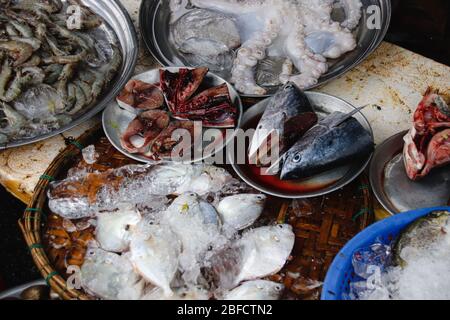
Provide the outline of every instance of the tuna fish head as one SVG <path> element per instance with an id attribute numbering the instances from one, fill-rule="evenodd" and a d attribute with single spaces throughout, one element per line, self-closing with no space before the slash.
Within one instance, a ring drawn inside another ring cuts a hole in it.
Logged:
<path id="1" fill-rule="evenodd" d="M 253 163 L 256 159 L 256 163 L 265 165 L 268 163 L 261 163 L 261 156 L 270 154 L 274 146 L 278 146 L 280 153 L 283 153 L 305 133 L 318 122 L 318 118 L 310 102 L 304 93 L 293 83 L 288 83 L 271 98 L 263 115 L 256 129 L 249 151 L 249 158 Z M 276 141 L 271 140 L 276 139 Z"/>
<path id="2" fill-rule="evenodd" d="M 348 115 L 338 112 L 336 112 L 327 117 L 312 129 L 288 151 L 284 157 L 283 166 L 281 177 L 282 180 L 293 180 L 305 178 L 324 172 L 349 163 L 353 161 L 367 156 L 373 151 L 374 145 L 373 135 L 366 130 L 356 119 L 352 117 L 347 119 Z"/>

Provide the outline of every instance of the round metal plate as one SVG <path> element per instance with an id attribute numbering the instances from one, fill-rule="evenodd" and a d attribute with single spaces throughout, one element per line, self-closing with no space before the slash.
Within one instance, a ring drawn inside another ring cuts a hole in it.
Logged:
<path id="1" fill-rule="evenodd" d="M 131 122 L 136 118 L 136 113 L 131 112 L 120 107 L 116 100 L 113 100 L 103 113 L 103 124 L 104 130 L 108 138 L 115 148 L 128 157 L 137 161 L 148 163 L 153 163 L 155 162 L 139 155 L 128 153 L 121 145 L 121 137 L 128 127 Z M 238 111 L 238 118 L 237 125 L 239 127 L 243 113 L 243 106 L 239 95 L 231 84 L 214 74 L 209 72 L 206 76 L 201 87 L 209 88 L 227 83 L 233 105 L 237 107 Z M 223 141 L 223 130 L 209 132 L 215 136 L 202 144 L 201 150 L 194 150 L 203 156 L 194 158 L 192 162 L 202 161 L 214 155 L 204 156 L 204 150 L 208 145 L 208 149 L 213 148 L 214 151 L 218 152 L 222 151 L 229 142 L 234 138 L 234 134 L 226 136 L 225 141 Z M 160 80 L 160 69 L 153 69 L 132 78 L 149 83 L 158 83 Z M 180 68 L 174 67 L 164 68 L 172 72 L 178 72 Z M 164 160 L 170 161 L 169 158 Z"/>
<path id="2" fill-rule="evenodd" d="M 363 6 L 363 15 L 359 26 L 355 32 L 358 41 L 358 45 L 356 49 L 333 62 L 327 74 L 323 75 L 319 80 L 318 84 L 308 89 L 312 89 L 318 87 L 344 74 L 362 62 L 380 45 L 386 34 L 390 24 L 391 14 L 391 0 L 362 0 Z M 166 66 L 174 66 L 187 65 L 181 54 L 172 46 L 169 40 L 170 34 L 170 1 L 164 0 L 143 0 L 140 9 L 140 25 L 144 42 L 151 53 L 160 64 Z M 373 13 L 368 12 L 368 8 L 375 5 L 380 9 L 379 13 L 380 15 L 381 29 L 371 29 L 367 26 L 370 25 L 369 20 L 373 15 Z M 270 88 L 269 93 L 266 97 L 275 93 L 279 87 Z M 262 97 L 264 96 L 242 95 L 245 97 Z"/>
<path id="3" fill-rule="evenodd" d="M 349 184 L 361 175 L 370 162 L 372 154 L 368 158 L 324 173 L 295 183 L 306 192 L 292 193 L 285 193 L 281 192 L 275 187 L 270 187 L 262 185 L 241 166 L 236 164 L 231 158 L 229 159 L 238 175 L 247 183 L 258 190 L 267 194 L 282 198 L 295 199 L 309 198 L 321 196 L 331 193 L 344 187 Z M 349 113 L 355 110 L 356 108 L 342 99 L 326 94 L 314 92 L 305 92 L 320 117 L 338 111 L 345 113 Z M 254 119 L 262 116 L 270 99 L 266 99 L 250 108 L 244 115 L 241 124 L 241 128 L 248 128 L 249 123 L 254 123 Z M 373 132 L 370 124 L 366 117 L 360 112 L 354 116 L 373 137 Z"/>
<path id="4" fill-rule="evenodd" d="M 408 178 L 406 172 L 402 153 L 404 144 L 403 137 L 408 133 L 405 131 L 393 136 L 383 143 L 376 149 L 370 170 L 370 180 L 375 195 L 384 208 L 393 215 L 403 212 L 425 208 L 444 206 L 448 204 L 450 193 L 450 169 L 446 167 L 433 170 L 425 179 L 418 181 L 413 181 Z"/>
<path id="5" fill-rule="evenodd" d="M 0 300 L 15 300 L 19 299 L 20 300 L 22 299 L 21 294 L 27 289 L 37 286 L 47 286 L 45 280 L 38 280 L 33 282 L 14 288 L 10 289 L 6 291 L 0 293 Z"/>
<path id="6" fill-rule="evenodd" d="M 85 113 L 76 118 L 69 124 L 48 134 L 37 136 L 33 138 L 20 140 L 5 144 L 0 144 L 0 150 L 26 145 L 47 139 L 73 128 L 93 117 L 104 109 L 111 100 L 114 99 L 132 75 L 138 58 L 138 42 L 136 32 L 130 17 L 125 9 L 119 0 L 102 1 L 92 0 L 82 0 L 82 3 L 104 19 L 115 34 L 119 42 L 123 58 L 122 66 L 117 75 L 103 95 L 99 101 Z M 68 0 L 61 0 L 65 2 Z"/>

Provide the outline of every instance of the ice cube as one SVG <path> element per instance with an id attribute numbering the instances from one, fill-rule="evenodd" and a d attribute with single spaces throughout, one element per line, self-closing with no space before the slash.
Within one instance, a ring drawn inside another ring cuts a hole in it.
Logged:
<path id="1" fill-rule="evenodd" d="M 362 249 L 355 252 L 352 261 L 355 273 L 362 278 L 367 280 L 371 276 L 378 270 L 374 267 L 379 267 L 382 273 L 385 269 L 385 267 L 389 264 L 391 256 L 391 250 L 390 246 L 385 245 L 379 242 L 378 242 L 367 248 Z"/>
<path id="2" fill-rule="evenodd" d="M 99 157 L 99 154 L 97 153 L 94 145 L 90 145 L 82 150 L 82 155 L 84 160 L 87 164 L 92 165 L 96 163 Z"/>

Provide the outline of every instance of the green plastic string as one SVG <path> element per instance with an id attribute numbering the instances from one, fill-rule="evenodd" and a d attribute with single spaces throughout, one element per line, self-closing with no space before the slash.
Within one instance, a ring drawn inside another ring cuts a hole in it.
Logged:
<path id="1" fill-rule="evenodd" d="M 77 141 L 71 141 L 70 144 L 74 145 L 76 147 L 80 150 L 82 151 L 84 148 L 82 144 Z"/>
<path id="2" fill-rule="evenodd" d="M 43 245 L 41 244 L 34 244 L 29 247 L 30 250 L 39 249 L 43 249 Z"/>
<path id="3" fill-rule="evenodd" d="M 50 287 L 50 283 L 49 283 L 52 278 L 58 275 L 59 274 L 55 271 L 53 272 L 52 272 L 47 276 L 45 280 L 48 286 L 49 285 Z"/>
<path id="4" fill-rule="evenodd" d="M 47 217 L 45 213 L 42 209 L 38 208 L 28 208 L 24 211 L 26 212 L 33 213 L 38 213 L 42 214 L 39 216 L 35 216 L 25 217 L 25 220 L 39 220 L 37 219 L 42 218 L 45 222 L 47 218 Z"/>
<path id="5" fill-rule="evenodd" d="M 354 216 L 352 219 L 355 223 L 357 219 L 363 215 L 367 213 L 369 213 L 370 210 L 368 208 L 364 208 L 362 209 L 355 215 Z"/>
<path id="6" fill-rule="evenodd" d="M 370 188 L 370 186 L 365 184 L 363 185 L 361 185 L 359 189 L 362 190 L 366 190 Z"/>
<path id="7" fill-rule="evenodd" d="M 43 180 L 47 180 L 51 182 L 55 180 L 55 178 L 51 176 L 45 174 L 41 176 L 40 179 Z"/>
<path id="8" fill-rule="evenodd" d="M 37 212 L 42 213 L 42 209 L 38 208 L 28 208 L 24 211 L 29 212 Z"/>

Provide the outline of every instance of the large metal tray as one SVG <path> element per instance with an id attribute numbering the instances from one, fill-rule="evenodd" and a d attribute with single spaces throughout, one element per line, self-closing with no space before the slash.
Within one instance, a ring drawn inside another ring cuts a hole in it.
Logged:
<path id="1" fill-rule="evenodd" d="M 329 72 L 320 78 L 318 84 L 308 89 L 312 89 L 318 87 L 344 74 L 362 62 L 380 45 L 386 34 L 390 24 L 391 14 L 392 9 L 390 0 L 362 0 L 363 6 L 363 16 L 359 26 L 355 31 L 358 41 L 358 46 L 354 51 L 347 54 L 339 59 L 330 67 Z M 170 1 L 164 0 L 143 0 L 140 9 L 140 26 L 145 44 L 156 60 L 161 64 L 165 66 L 176 66 L 187 65 L 182 56 L 169 42 L 170 28 L 169 29 L 170 17 Z M 381 29 L 369 29 L 368 22 L 371 16 L 368 12 L 368 8 L 375 5 L 380 9 Z M 275 87 L 269 90 L 270 95 L 274 94 L 279 88 Z M 266 96 L 242 95 L 245 97 L 268 97 Z"/>
<path id="2" fill-rule="evenodd" d="M 47 134 L 41 135 L 28 139 L 19 140 L 5 144 L 0 144 L 0 150 L 26 145 L 50 138 L 73 128 L 93 117 L 104 109 L 112 99 L 114 99 L 132 75 L 138 58 L 138 44 L 137 35 L 130 17 L 128 13 L 119 0 L 98 1 L 96 0 L 83 0 L 81 2 L 103 18 L 116 35 L 122 52 L 123 60 L 121 68 L 115 78 L 110 84 L 110 86 L 103 94 L 96 104 L 69 124 L 59 129 Z"/>

